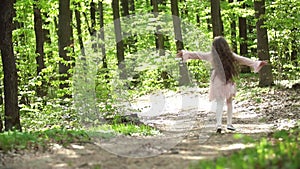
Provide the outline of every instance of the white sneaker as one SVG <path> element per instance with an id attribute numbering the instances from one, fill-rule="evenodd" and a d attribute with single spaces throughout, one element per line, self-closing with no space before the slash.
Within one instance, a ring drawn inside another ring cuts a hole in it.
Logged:
<path id="1" fill-rule="evenodd" d="M 227 130 L 235 131 L 237 129 L 233 127 L 233 125 L 227 125 Z"/>
<path id="2" fill-rule="evenodd" d="M 217 128 L 216 133 L 221 134 L 222 128 L 222 126 L 217 126 Z"/>

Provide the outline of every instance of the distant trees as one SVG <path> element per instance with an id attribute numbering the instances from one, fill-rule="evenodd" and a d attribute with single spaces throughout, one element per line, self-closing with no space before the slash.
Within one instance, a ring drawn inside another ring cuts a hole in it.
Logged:
<path id="1" fill-rule="evenodd" d="M 186 27 L 186 22 L 197 27 L 206 37 L 225 36 L 231 45 L 234 52 L 251 57 L 258 56 L 260 60 L 266 60 L 270 63 L 262 69 L 259 75 L 259 86 L 268 86 L 273 84 L 275 80 L 298 78 L 300 58 L 299 38 L 300 34 L 299 28 L 300 0 L 273 1 L 259 0 L 252 1 L 242 0 L 228 0 L 224 1 L 216 0 L 205 1 L 193 0 L 114 0 L 110 1 L 98 0 L 71 1 L 67 0 L 50 1 L 42 0 L 20 0 L 15 2 L 13 7 L 13 0 L 7 0 L 0 3 L 0 46 L 3 71 L 0 71 L 0 79 L 4 81 L 0 85 L 0 104 L 4 103 L 4 109 L 1 113 L 0 124 L 1 130 L 5 121 L 5 129 L 9 130 L 13 128 L 21 129 L 19 114 L 23 115 L 29 111 L 37 112 L 44 111 L 45 103 L 52 99 L 60 103 L 60 99 L 71 100 L 72 84 L 72 74 L 74 62 L 78 55 L 85 56 L 88 52 L 88 46 L 84 42 L 96 35 L 99 40 L 93 47 L 100 47 L 94 51 L 99 53 L 99 67 L 106 71 L 97 72 L 97 78 L 106 78 L 100 80 L 98 88 L 102 90 L 111 90 L 110 86 L 100 86 L 109 84 L 110 78 L 114 76 L 113 68 L 121 70 L 120 77 L 124 79 L 129 79 L 126 75 L 124 61 L 128 58 L 128 63 L 136 60 L 131 56 L 147 49 L 157 49 L 163 61 L 178 50 L 187 49 L 202 49 L 203 41 L 209 40 L 204 38 L 190 42 L 188 38 L 193 31 Z M 148 79 L 152 86 L 161 86 L 167 88 L 166 82 L 173 85 L 178 85 L 175 79 L 179 74 L 173 75 L 174 71 L 160 65 L 160 67 L 151 72 L 143 71 L 135 80 L 140 82 Z M 190 82 L 187 65 L 183 62 L 180 68 L 180 78 L 179 85 L 184 85 Z M 140 18 L 131 25 L 125 25 L 127 20 L 120 17 L 131 19 L 147 13 L 151 18 L 147 17 L 150 21 Z M 173 24 L 169 25 L 171 29 L 164 27 L 164 14 L 173 16 Z M 149 34 L 140 35 L 136 28 L 149 22 L 144 28 Z M 191 71 L 200 82 L 198 74 L 204 74 L 202 68 Z M 198 66 L 196 62 L 189 62 L 189 69 Z M 57 97 L 67 93 L 67 97 Z M 101 29 L 100 34 L 95 33 Z M 138 55 L 148 55 L 143 53 Z M 84 56 L 79 58 L 84 60 Z"/>

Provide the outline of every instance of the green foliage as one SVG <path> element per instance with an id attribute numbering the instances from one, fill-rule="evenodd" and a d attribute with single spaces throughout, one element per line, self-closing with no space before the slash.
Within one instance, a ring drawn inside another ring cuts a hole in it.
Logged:
<path id="1" fill-rule="evenodd" d="M 287 168 L 292 169 L 296 169 L 300 167 L 300 161 L 299 163 L 300 153 L 300 148 L 299 144 L 300 138 L 300 123 L 298 126 L 289 130 L 284 130 L 275 132 L 270 138 L 265 138 L 261 139 L 258 143 L 256 143 L 254 148 L 250 148 L 234 153 L 228 157 L 220 157 L 213 160 L 205 161 L 200 161 L 197 165 L 193 165 L 189 168 L 193 169 L 202 168 L 208 169 L 211 168 L 220 168 L 243 169 L 267 168 L 282 169 Z"/>
<path id="2" fill-rule="evenodd" d="M 92 49 L 93 39 L 90 35 L 89 30 L 91 24 L 90 17 L 90 1 L 75 0 L 71 5 L 72 10 L 76 9 L 80 12 L 82 33 L 80 36 L 75 28 L 76 23 L 74 14 L 72 19 L 74 46 L 75 50 L 70 52 L 80 69 L 72 67 L 69 73 L 75 75 L 64 82 L 60 78 L 67 75 L 60 75 L 58 63 L 62 61 L 58 53 L 58 39 L 57 35 L 58 15 L 58 0 L 42 0 L 38 1 L 28 0 L 20 0 L 15 2 L 16 15 L 14 19 L 15 28 L 13 32 L 14 51 L 17 59 L 20 115 L 23 130 L 29 132 L 44 129 L 53 129 L 59 126 L 70 129 L 74 129 L 82 127 L 80 123 L 81 118 L 80 113 L 87 113 L 88 108 L 97 113 L 94 118 L 101 116 L 117 116 L 127 110 L 121 109 L 120 101 L 130 101 L 134 98 L 156 90 L 167 89 L 176 90 L 179 78 L 178 63 L 174 58 L 176 53 L 176 46 L 169 2 L 159 4 L 160 14 L 156 19 L 152 13 L 152 7 L 149 1 L 135 0 L 135 16 L 120 19 L 124 37 L 125 43 L 134 43 L 125 47 L 125 59 L 127 78 L 126 80 L 119 79 L 119 73 L 117 63 L 115 44 L 114 26 L 110 1 L 103 1 L 104 11 L 104 24 L 105 42 L 98 42 L 106 45 L 106 56 L 108 68 L 103 68 L 102 51 Z M 300 36 L 299 32 L 300 1 L 296 0 L 278 1 L 267 1 L 266 7 L 266 26 L 268 30 L 271 59 L 273 66 L 273 72 L 277 79 L 298 79 L 299 70 L 300 52 L 298 47 Z M 179 2 L 180 15 L 182 23 L 182 29 L 183 41 L 185 49 L 193 51 L 210 51 L 212 35 L 210 20 L 210 1 L 187 0 Z M 253 1 L 248 0 L 230 2 L 221 1 L 221 11 L 225 36 L 231 43 L 236 40 L 238 44 L 242 42 L 240 38 L 230 39 L 231 21 L 238 21 L 238 17 L 246 17 L 248 22 L 249 26 L 255 26 Z M 36 62 L 33 8 L 34 3 L 41 8 L 43 23 L 43 29 L 47 32 L 44 50 L 46 55 L 44 59 L 46 68 L 38 75 L 36 71 L 37 66 Z M 193 80 L 199 87 L 207 87 L 209 80 L 210 68 L 204 61 L 188 61 L 188 67 Z M 157 26 L 161 27 L 160 31 L 165 36 L 165 56 L 159 56 L 155 41 L 155 33 Z M 256 48 L 255 31 L 248 31 L 250 49 Z M 131 131 L 143 131 L 132 126 L 120 126 L 115 128 L 127 134 Z M 78 40 L 79 36 L 83 38 L 86 53 L 85 57 L 81 56 Z M 258 103 L 262 101 L 257 95 L 261 90 L 255 88 L 251 95 Z M 46 95 L 42 97 L 37 95 L 37 87 L 41 87 L 46 91 Z M 63 98 L 65 94 L 77 96 L 81 102 L 72 98 Z M 82 107 L 86 103 L 90 103 L 84 111 L 80 112 L 78 108 Z M 252 80 L 242 81 L 238 81 L 238 86 L 242 86 Z M 60 85 L 67 83 L 70 87 L 60 90 Z M 0 80 L 3 80 L 3 72 L 0 70 Z M 73 65 L 73 62 L 65 62 L 66 65 Z M 237 99 L 246 98 L 241 94 Z M 255 83 L 247 87 L 255 87 Z M 99 30 L 99 23 L 95 28 Z M 4 84 L 0 83 L 1 90 Z M 75 76 L 78 71 L 80 76 Z M 237 25 L 237 37 L 239 36 Z M 81 60 L 87 59 L 85 63 Z M 99 19 L 97 15 L 97 24 Z"/>
<path id="3" fill-rule="evenodd" d="M 124 124 L 122 123 L 114 123 L 112 124 L 108 124 L 102 125 L 92 128 L 91 128 L 86 132 L 91 136 L 95 136 L 105 138 L 109 138 L 113 137 L 118 134 L 134 136 L 147 136 L 158 135 L 159 133 L 159 131 L 155 129 L 154 128 L 143 124 L 139 125 L 137 125 L 129 123 Z"/>
<path id="4" fill-rule="evenodd" d="M 14 131 L 10 131 L 2 133 L 0 133 L 0 149 L 4 151 L 18 150 L 29 149 L 39 150 L 43 150 L 47 149 L 50 145 L 55 143 L 58 144 L 65 146 L 69 145 L 71 143 L 80 142 L 84 142 L 89 141 L 89 138 L 85 131 L 81 130 L 68 130 L 57 128 L 56 129 L 42 130 L 38 131 L 24 132 Z"/>

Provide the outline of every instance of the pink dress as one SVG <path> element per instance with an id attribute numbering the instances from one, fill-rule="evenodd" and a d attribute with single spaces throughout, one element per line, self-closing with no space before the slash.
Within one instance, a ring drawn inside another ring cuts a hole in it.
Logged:
<path id="1" fill-rule="evenodd" d="M 236 87 L 235 83 L 230 82 L 226 83 L 224 72 L 223 75 L 217 75 L 221 73 L 216 73 L 214 69 L 213 70 L 211 76 L 209 90 L 209 99 L 210 101 L 217 100 L 223 100 L 235 96 L 236 92 Z M 190 59 L 199 59 L 208 61 L 212 66 L 212 68 L 214 68 L 213 63 L 213 57 L 212 52 L 203 53 L 201 52 L 196 52 L 182 51 L 183 53 L 182 57 L 184 62 Z M 248 66 L 253 68 L 254 72 L 258 72 L 262 67 L 261 65 L 261 61 L 254 61 L 248 58 L 240 56 L 234 53 L 233 54 L 233 55 L 236 60 L 239 64 Z"/>

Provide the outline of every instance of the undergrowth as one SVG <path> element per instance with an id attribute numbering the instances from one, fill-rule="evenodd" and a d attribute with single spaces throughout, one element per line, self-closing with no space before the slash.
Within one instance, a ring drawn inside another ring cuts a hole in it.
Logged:
<path id="1" fill-rule="evenodd" d="M 300 168 L 300 150 L 299 152 L 300 146 L 299 144 L 300 140 L 300 120 L 297 126 L 291 129 L 278 131 L 272 134 L 267 138 L 263 138 L 255 144 L 255 147 L 236 152 L 229 156 L 219 157 L 213 160 L 200 161 L 196 164 L 190 166 L 190 169 L 208 169 L 215 168 L 219 169 L 223 168 L 238 169 L 260 169 L 264 168 L 281 169 L 285 169 L 287 168 L 292 169 L 296 169 Z"/>

